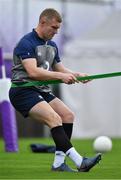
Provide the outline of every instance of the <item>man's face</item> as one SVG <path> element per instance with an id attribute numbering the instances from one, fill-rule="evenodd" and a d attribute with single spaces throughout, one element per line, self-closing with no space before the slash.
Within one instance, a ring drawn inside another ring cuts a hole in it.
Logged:
<path id="1" fill-rule="evenodd" d="M 48 40 L 52 39 L 55 34 L 57 34 L 58 30 L 60 27 L 60 23 L 54 18 L 51 20 L 46 20 L 43 25 L 43 38 L 47 40 Z"/>

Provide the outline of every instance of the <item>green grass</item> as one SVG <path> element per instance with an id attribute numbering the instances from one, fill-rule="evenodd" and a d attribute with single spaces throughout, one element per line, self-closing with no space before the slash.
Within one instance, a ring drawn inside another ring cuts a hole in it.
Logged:
<path id="1" fill-rule="evenodd" d="M 86 173 L 78 173 L 56 172 L 51 172 L 50 167 L 51 169 L 52 161 L 53 163 L 54 154 L 48 153 L 32 153 L 30 149 L 30 144 L 34 143 L 53 144 L 52 140 L 50 139 L 20 139 L 19 142 L 19 152 L 17 153 L 10 153 L 4 152 L 4 144 L 1 138 L 0 143 L 0 179 L 120 179 L 121 177 L 121 139 L 113 139 L 113 147 L 112 151 L 103 155 L 103 158 L 100 164 L 94 167 L 90 172 Z M 76 148 L 80 154 L 88 156 L 93 156 L 94 154 L 92 147 L 92 140 L 72 140 L 73 144 Z M 67 158 L 67 162 L 70 166 L 74 168 L 76 166 L 68 159 Z"/>

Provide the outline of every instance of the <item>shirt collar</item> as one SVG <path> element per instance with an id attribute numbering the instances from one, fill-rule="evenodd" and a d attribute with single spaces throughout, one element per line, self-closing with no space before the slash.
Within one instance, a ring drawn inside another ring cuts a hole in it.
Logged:
<path id="1" fill-rule="evenodd" d="M 36 32 L 34 28 L 33 31 L 32 31 L 37 38 L 46 43 L 48 42 L 42 38 L 38 36 L 37 32 Z"/>

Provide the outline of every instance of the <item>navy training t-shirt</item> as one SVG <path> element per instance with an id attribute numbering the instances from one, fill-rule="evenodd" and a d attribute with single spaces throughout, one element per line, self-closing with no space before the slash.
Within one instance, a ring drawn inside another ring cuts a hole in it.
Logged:
<path id="1" fill-rule="evenodd" d="M 47 70 L 52 70 L 54 64 L 58 63 L 61 61 L 59 56 L 58 49 L 55 43 L 56 42 L 50 41 L 52 40 L 46 41 L 39 37 L 36 31 L 34 29 L 33 31 L 24 36 L 18 43 L 15 48 L 13 54 L 13 59 L 12 78 L 12 82 L 21 82 L 32 81 L 29 77 L 27 73 L 22 64 L 22 62 L 24 59 L 31 58 L 35 58 L 37 61 L 37 65 L 38 67 L 42 67 Z"/>

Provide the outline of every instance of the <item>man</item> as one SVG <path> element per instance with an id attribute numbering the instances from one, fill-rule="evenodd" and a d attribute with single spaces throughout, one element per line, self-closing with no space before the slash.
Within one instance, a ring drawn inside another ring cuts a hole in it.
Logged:
<path id="1" fill-rule="evenodd" d="M 88 171 L 99 162 L 101 158 L 101 154 L 97 154 L 94 158 L 85 158 L 80 155 L 75 149 L 72 145 L 70 141 L 72 133 L 73 124 L 74 118 L 74 114 L 61 100 L 54 96 L 48 86 L 41 86 L 37 87 L 33 86 L 34 87 L 23 87 L 11 88 L 9 94 L 11 102 L 17 111 L 19 111 L 24 117 L 28 116 L 45 124 L 49 127 L 54 141 L 56 146 L 55 158 L 52 167 L 52 171 L 66 171 L 71 172 L 75 171 L 68 167 L 65 161 L 65 155 L 69 156 L 76 166 L 79 172 L 85 171 L 84 172 Z M 72 84 L 78 82 L 76 78 L 78 76 L 85 76 L 85 74 L 77 73 L 65 68 L 60 59 L 58 53 L 58 49 L 55 43 L 51 40 L 58 30 L 62 21 L 60 14 L 56 10 L 52 9 L 46 9 L 40 14 L 38 26 L 31 32 L 23 37 L 16 46 L 14 50 L 13 59 L 14 63 L 12 71 L 12 82 L 17 84 L 35 80 L 41 81 L 42 80 L 61 80 L 67 84 Z M 83 81 L 84 84 L 88 81 Z"/>

